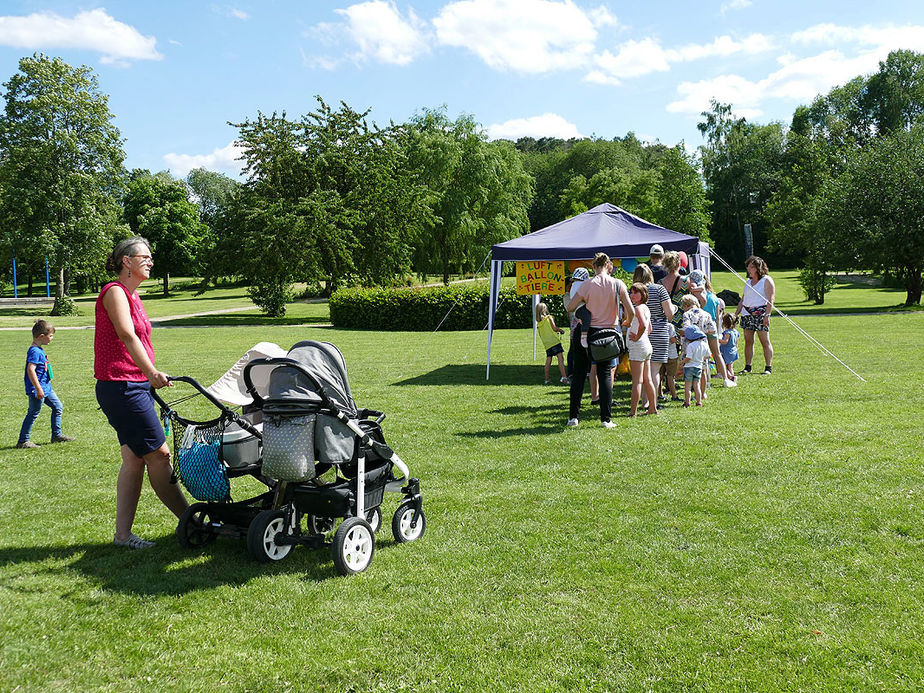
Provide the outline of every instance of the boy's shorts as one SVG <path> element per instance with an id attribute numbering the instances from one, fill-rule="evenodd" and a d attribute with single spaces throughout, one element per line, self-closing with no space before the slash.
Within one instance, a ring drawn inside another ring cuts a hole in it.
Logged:
<path id="1" fill-rule="evenodd" d="M 546 350 L 547 357 L 551 358 L 555 356 L 564 352 L 563 346 L 559 343 L 560 344 L 554 345 Z"/>
<path id="2" fill-rule="evenodd" d="M 164 429 L 157 414 L 149 382 L 113 381 L 97 381 L 96 390 L 97 400 L 111 425 L 116 431 L 120 445 L 127 445 L 136 456 L 141 457 L 160 448 L 166 440 Z"/>
<path id="3" fill-rule="evenodd" d="M 697 382 L 701 379 L 702 373 L 702 367 L 684 367 L 684 382 Z"/>

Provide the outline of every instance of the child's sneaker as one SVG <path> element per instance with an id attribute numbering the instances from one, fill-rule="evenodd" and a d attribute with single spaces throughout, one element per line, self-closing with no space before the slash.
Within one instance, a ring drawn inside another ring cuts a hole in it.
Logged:
<path id="1" fill-rule="evenodd" d="M 580 421 L 576 418 L 570 418 L 567 423 L 567 427 L 578 427 Z"/>
<path id="2" fill-rule="evenodd" d="M 548 385 L 552 382 L 549 380 L 544 380 L 544 384 L 547 385 Z"/>
<path id="3" fill-rule="evenodd" d="M 60 434 L 51 438 L 51 443 L 55 443 L 72 442 L 76 438 L 62 434 Z"/>
<path id="4" fill-rule="evenodd" d="M 617 427 L 617 426 L 614 422 L 610 421 L 602 421 L 601 424 L 604 429 L 613 429 Z"/>
<path id="5" fill-rule="evenodd" d="M 561 377 L 560 382 L 563 384 L 570 384 L 570 382 L 569 378 L 565 377 Z"/>
<path id="6" fill-rule="evenodd" d="M 20 449 L 36 449 L 41 446 L 30 440 L 20 442 L 15 446 Z"/>

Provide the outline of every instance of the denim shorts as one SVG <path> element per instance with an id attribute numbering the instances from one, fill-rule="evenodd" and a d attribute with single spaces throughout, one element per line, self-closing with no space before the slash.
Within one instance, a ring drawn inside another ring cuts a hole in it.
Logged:
<path id="1" fill-rule="evenodd" d="M 127 445 L 136 456 L 141 457 L 160 448 L 166 441 L 164 430 L 157 413 L 149 382 L 115 381 L 97 381 L 96 394 L 99 405 L 117 434 L 120 445 Z"/>
<path id="2" fill-rule="evenodd" d="M 700 380 L 702 375 L 702 367 L 687 367 L 685 366 L 683 370 L 684 372 L 684 382 L 696 382 Z"/>

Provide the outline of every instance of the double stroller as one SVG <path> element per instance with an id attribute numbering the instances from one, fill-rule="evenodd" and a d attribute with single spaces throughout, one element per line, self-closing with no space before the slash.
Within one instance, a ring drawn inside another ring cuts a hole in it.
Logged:
<path id="1" fill-rule="evenodd" d="M 262 343 L 249 350 L 226 374 L 207 389 L 186 375 L 170 379 L 191 386 L 193 393 L 168 404 L 155 392 L 167 428 L 173 429 L 175 475 L 196 500 L 180 518 L 176 532 L 180 545 L 190 548 L 204 547 L 220 535 L 246 539 L 248 551 L 258 562 L 282 561 L 295 545 L 330 546 L 337 571 L 345 576 L 366 570 L 373 557 L 376 533 L 382 525 L 382 505 L 385 492 L 402 494 L 391 523 L 395 542 L 412 542 L 424 534 L 426 523 L 418 480 L 411 477 L 407 466 L 386 443 L 381 426 L 385 413 L 357 407 L 352 397 L 342 353 L 331 343 L 312 341 L 297 342 L 287 353 L 274 344 Z M 237 502 L 231 496 L 231 480 L 246 476 L 256 479 L 265 491 Z M 177 405 L 201 396 L 213 417 L 200 420 L 179 415 Z"/>

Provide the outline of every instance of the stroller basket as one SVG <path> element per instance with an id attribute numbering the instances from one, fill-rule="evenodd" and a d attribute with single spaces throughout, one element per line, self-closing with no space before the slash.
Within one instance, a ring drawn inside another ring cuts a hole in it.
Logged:
<path id="1" fill-rule="evenodd" d="M 196 424 L 174 420 L 174 455 L 176 476 L 192 496 L 199 501 L 223 501 L 230 497 L 230 484 L 225 466 L 221 460 L 221 446 L 226 420 L 221 418 L 214 421 Z"/>

